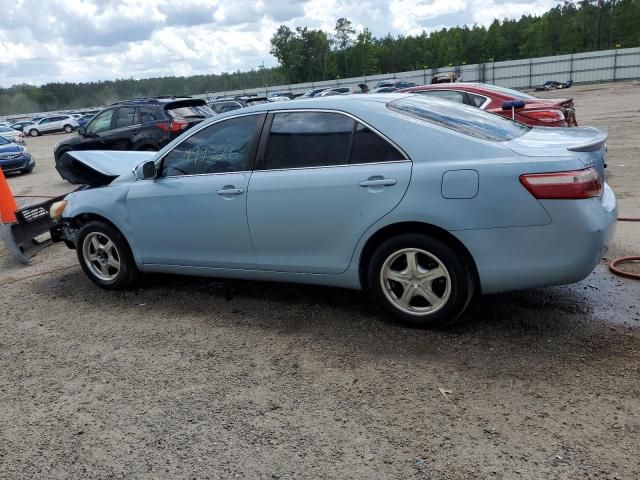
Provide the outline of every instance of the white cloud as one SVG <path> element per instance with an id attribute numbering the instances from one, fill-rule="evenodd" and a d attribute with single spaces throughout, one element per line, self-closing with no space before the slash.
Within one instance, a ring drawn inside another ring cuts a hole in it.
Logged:
<path id="1" fill-rule="evenodd" d="M 0 0 L 2 19 L 0 26 L 0 86 L 24 83 L 39 84 L 51 82 L 104 80 L 118 78 L 142 78 L 155 76 L 200 74 L 251 69 L 260 65 L 275 66 L 277 61 L 269 54 L 269 39 L 279 24 L 285 23 L 291 27 L 304 26 L 332 31 L 338 17 L 350 18 L 358 30 L 368 27 L 376 36 L 419 33 L 449 26 L 477 23 L 487 25 L 495 18 L 514 18 L 526 14 L 540 14 L 556 4 L 554 0 L 228 0 L 39 0 Z"/>

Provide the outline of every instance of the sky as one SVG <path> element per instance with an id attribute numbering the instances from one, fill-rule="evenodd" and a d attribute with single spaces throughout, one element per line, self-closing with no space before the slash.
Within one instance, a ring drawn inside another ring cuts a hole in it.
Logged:
<path id="1" fill-rule="evenodd" d="M 358 31 L 366 27 L 376 36 L 417 34 L 459 25 L 488 25 L 496 18 L 517 18 L 525 14 L 540 14 L 557 4 L 555 0 L 206 0 L 0 0 L 0 87 L 24 83 L 39 85 L 52 82 L 80 82 L 126 78 L 141 78 L 219 73 L 274 66 L 278 63 L 269 53 L 269 40 L 279 25 L 285 24 L 291 27 L 304 26 L 332 31 L 338 18 L 345 17 L 351 20 Z"/>

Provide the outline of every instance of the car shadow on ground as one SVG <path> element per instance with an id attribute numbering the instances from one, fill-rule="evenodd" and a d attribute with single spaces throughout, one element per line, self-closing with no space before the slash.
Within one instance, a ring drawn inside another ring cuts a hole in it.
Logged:
<path id="1" fill-rule="evenodd" d="M 594 302 L 587 289 L 563 286 L 476 297 L 463 315 L 455 324 L 444 329 L 427 331 L 412 329 L 399 325 L 373 302 L 367 292 L 320 286 L 204 278 L 156 274 L 144 276 L 137 289 L 126 292 L 105 291 L 92 284 L 79 269 L 62 277 L 64 284 L 63 295 L 80 295 L 95 303 L 97 308 L 106 300 L 126 308 L 127 304 L 142 305 L 167 313 L 176 318 L 186 314 L 216 313 L 217 322 L 227 318 L 266 328 L 272 327 L 292 331 L 312 331 L 329 327 L 357 335 L 364 330 L 392 335 L 410 335 L 415 338 L 443 335 L 493 339 L 498 337 L 516 339 L 520 342 L 525 338 L 554 339 L 588 335 L 595 329 L 602 329 L 602 319 L 594 317 Z"/>

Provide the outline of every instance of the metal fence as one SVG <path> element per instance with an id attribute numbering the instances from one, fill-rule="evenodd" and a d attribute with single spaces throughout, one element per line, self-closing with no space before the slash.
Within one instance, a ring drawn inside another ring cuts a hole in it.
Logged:
<path id="1" fill-rule="evenodd" d="M 268 95 L 273 92 L 284 91 L 300 94 L 310 89 L 329 87 L 349 87 L 356 91 L 358 84 L 365 83 L 371 88 L 381 81 L 400 79 L 420 84 L 428 84 L 434 74 L 454 72 L 464 82 L 484 82 L 515 89 L 529 89 L 542 84 L 549 80 L 565 81 L 571 79 L 575 83 L 587 83 L 636 79 L 640 78 L 640 48 L 610 50 L 497 62 L 442 67 L 388 74 L 375 75 L 297 84 L 272 86 L 267 87 L 200 94 L 194 96 L 204 98 L 211 98 L 215 95 L 231 96 L 245 94 Z"/>

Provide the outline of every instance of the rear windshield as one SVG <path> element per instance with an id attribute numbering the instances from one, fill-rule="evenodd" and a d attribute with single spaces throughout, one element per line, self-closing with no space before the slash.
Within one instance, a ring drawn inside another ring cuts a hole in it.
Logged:
<path id="1" fill-rule="evenodd" d="M 174 107 L 170 105 L 166 110 L 169 115 L 173 118 L 180 118 L 184 119 L 197 118 L 205 118 L 213 115 L 214 113 L 208 106 L 204 105 L 177 105 Z"/>
<path id="2" fill-rule="evenodd" d="M 527 133 L 531 127 L 476 108 L 443 100 L 421 96 L 411 96 L 390 102 L 387 106 L 392 110 L 471 136 L 485 140 L 500 142 L 511 140 Z"/>

